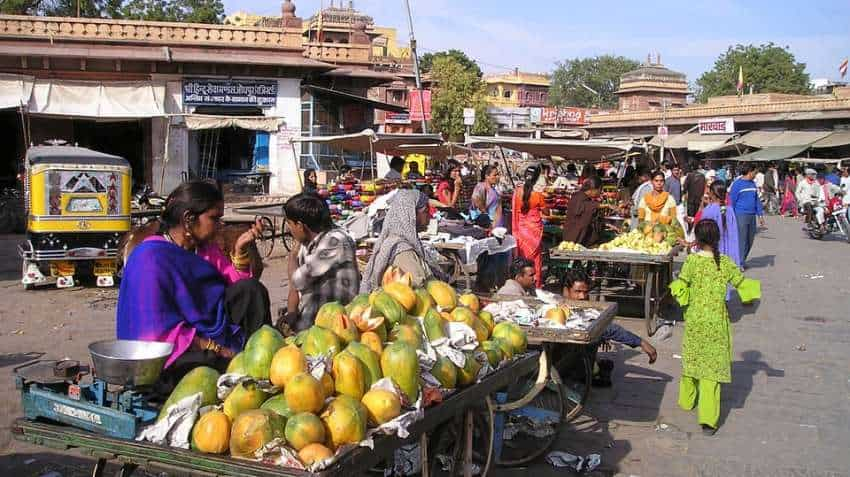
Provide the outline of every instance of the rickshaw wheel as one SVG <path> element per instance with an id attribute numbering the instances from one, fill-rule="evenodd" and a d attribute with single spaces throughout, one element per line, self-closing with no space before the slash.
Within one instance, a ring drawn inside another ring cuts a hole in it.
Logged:
<path id="1" fill-rule="evenodd" d="M 267 217 L 260 217 L 259 219 L 263 226 L 263 230 L 262 235 L 256 243 L 258 252 L 262 258 L 267 258 L 272 254 L 274 247 L 274 242 L 275 228 L 271 220 Z"/>
<path id="2" fill-rule="evenodd" d="M 430 466 L 430 476 L 445 476 L 454 477 L 464 475 L 464 454 L 465 438 L 464 430 L 471 425 L 472 437 L 472 465 L 477 468 L 477 473 L 473 470 L 473 475 L 486 475 L 490 467 L 488 463 L 492 456 L 493 422 L 492 415 L 486 406 L 472 409 L 471 422 L 466 419 L 466 412 L 461 412 L 451 421 L 447 422 L 433 431 L 429 438 L 428 455 L 429 462 L 422 464 Z"/>

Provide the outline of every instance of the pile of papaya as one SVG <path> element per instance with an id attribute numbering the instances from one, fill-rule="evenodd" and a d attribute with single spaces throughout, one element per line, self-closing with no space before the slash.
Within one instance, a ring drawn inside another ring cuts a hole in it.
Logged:
<path id="1" fill-rule="evenodd" d="M 239 382 L 221 403 L 216 396 L 217 371 L 207 367 L 196 368 L 182 379 L 163 407 L 162 417 L 170 405 L 189 395 L 201 393 L 202 406 L 217 405 L 214 410 L 202 414 L 192 429 L 191 446 L 198 452 L 253 458 L 272 440 L 284 445 L 309 469 L 328 462 L 343 445 L 361 443 L 369 429 L 392 421 L 419 399 L 423 383 L 417 350 L 424 350 L 426 345 L 446 337 L 449 322 L 463 323 L 474 331 L 478 344 L 476 352 L 465 352 L 465 364 L 462 368 L 440 354 L 429 372 L 445 391 L 475 384 L 482 367 L 488 363 L 492 368 L 526 351 L 527 339 L 523 330 L 515 324 L 507 322 L 496 324 L 491 314 L 481 310 L 478 298 L 473 294 L 459 295 L 445 282 L 430 281 L 424 289 L 412 289 L 409 275 L 391 267 L 384 275 L 381 288 L 369 294 L 358 295 L 348 304 L 326 303 L 318 311 L 313 327 L 286 339 L 274 328 L 265 326 L 250 336 L 244 350 L 232 359 L 226 372 L 255 378 Z M 331 364 L 318 377 L 310 365 L 318 357 Z M 258 385 L 268 380 L 274 387 Z M 279 390 L 271 395 L 268 389 Z"/>

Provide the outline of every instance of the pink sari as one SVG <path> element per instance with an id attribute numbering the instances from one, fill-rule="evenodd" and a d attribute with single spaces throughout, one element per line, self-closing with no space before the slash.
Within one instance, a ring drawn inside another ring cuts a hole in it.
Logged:
<path id="1" fill-rule="evenodd" d="M 796 179 L 789 175 L 785 180 L 785 191 L 780 210 L 780 215 L 785 215 L 786 211 L 791 211 L 792 217 L 796 217 L 798 208 L 795 195 L 796 189 Z"/>
<path id="2" fill-rule="evenodd" d="M 529 201 L 529 209 L 527 213 L 522 213 L 523 185 L 515 190 L 512 202 L 512 233 L 516 240 L 519 256 L 533 262 L 535 271 L 535 286 L 542 289 L 542 248 L 543 226 L 541 211 L 545 204 L 544 196 L 538 192 L 532 192 Z"/>

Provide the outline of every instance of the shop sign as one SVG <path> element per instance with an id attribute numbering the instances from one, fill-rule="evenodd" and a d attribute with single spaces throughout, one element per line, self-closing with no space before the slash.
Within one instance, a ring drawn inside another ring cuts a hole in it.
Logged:
<path id="1" fill-rule="evenodd" d="M 385 117 L 384 124 L 401 124 L 406 125 L 411 124 L 411 119 L 409 113 L 405 113 L 391 112 L 387 111 L 389 112 L 385 112 Z"/>
<path id="2" fill-rule="evenodd" d="M 191 106 L 251 106 L 265 108 L 275 107 L 278 93 L 278 85 L 277 81 L 207 79 L 200 78 L 196 79 L 183 79 L 183 104 Z"/>
<path id="3" fill-rule="evenodd" d="M 583 125 L 587 124 L 587 114 L 585 109 L 579 108 L 551 108 L 547 107 L 542 109 L 542 123 L 550 124 L 569 125 Z"/>
<path id="4" fill-rule="evenodd" d="M 424 111 L 424 118 L 427 122 L 431 120 L 431 90 L 418 90 L 414 89 L 409 91 L 409 108 L 411 121 L 423 121 L 423 109 Z"/>
<path id="5" fill-rule="evenodd" d="M 662 140 L 666 140 L 668 138 L 669 132 L 668 127 L 666 126 L 659 126 L 657 130 L 657 134 Z"/>
<path id="6" fill-rule="evenodd" d="M 463 110 L 464 126 L 474 126 L 475 122 L 475 116 L 476 116 L 474 108 L 464 108 Z"/>
<path id="7" fill-rule="evenodd" d="M 733 118 L 714 118 L 716 119 L 700 120 L 699 123 L 699 134 L 727 134 L 734 133 L 735 131 Z"/>
<path id="8" fill-rule="evenodd" d="M 530 113 L 530 123 L 535 124 L 542 124 L 542 108 L 537 107 L 533 107 L 529 109 Z"/>

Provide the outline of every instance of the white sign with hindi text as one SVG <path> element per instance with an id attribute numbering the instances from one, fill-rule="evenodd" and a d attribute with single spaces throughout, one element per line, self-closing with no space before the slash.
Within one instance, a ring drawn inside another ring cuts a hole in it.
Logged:
<path id="1" fill-rule="evenodd" d="M 733 118 L 713 118 L 715 119 L 699 120 L 699 134 L 727 134 L 734 133 L 735 131 Z"/>

